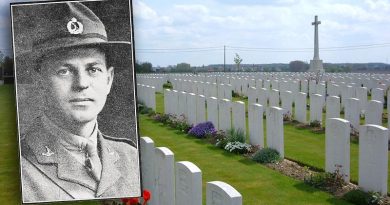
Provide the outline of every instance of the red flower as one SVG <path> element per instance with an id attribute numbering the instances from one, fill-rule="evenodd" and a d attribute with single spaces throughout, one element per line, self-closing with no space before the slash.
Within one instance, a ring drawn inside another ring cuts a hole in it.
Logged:
<path id="1" fill-rule="evenodd" d="M 121 199 L 122 203 L 127 204 L 128 203 L 130 199 L 128 198 L 123 198 Z"/>
<path id="2" fill-rule="evenodd" d="M 129 203 L 129 205 L 138 205 L 139 201 L 139 199 L 137 198 L 130 198 Z"/>
<path id="3" fill-rule="evenodd" d="M 147 205 L 146 204 L 151 198 L 151 192 L 149 190 L 145 189 L 144 189 L 143 193 L 143 197 L 144 201 L 143 205 Z"/>

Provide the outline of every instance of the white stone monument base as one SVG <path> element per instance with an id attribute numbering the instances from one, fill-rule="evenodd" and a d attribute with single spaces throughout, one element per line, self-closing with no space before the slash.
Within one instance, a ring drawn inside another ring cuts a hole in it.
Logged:
<path id="1" fill-rule="evenodd" d="M 321 60 L 310 60 L 310 67 L 308 71 L 309 72 L 315 72 L 319 70 L 322 72 L 324 72 L 323 65 L 323 61 Z"/>

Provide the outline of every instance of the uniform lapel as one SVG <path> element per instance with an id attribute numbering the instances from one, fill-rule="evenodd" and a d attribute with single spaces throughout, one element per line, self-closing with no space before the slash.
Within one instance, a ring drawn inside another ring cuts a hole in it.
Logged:
<path id="1" fill-rule="evenodd" d="M 61 156 L 63 152 L 60 147 L 56 142 L 54 136 L 52 136 L 47 132 L 43 131 L 42 126 L 37 125 L 36 129 L 37 128 L 41 128 L 27 134 L 27 138 L 21 142 L 22 151 L 22 155 L 29 161 L 47 177 L 52 180 L 54 184 L 55 184 L 71 196 L 71 197 L 79 199 L 87 198 L 94 195 L 94 191 L 84 188 L 89 183 L 82 180 L 73 180 L 77 181 L 82 183 L 74 183 L 70 178 L 75 179 L 76 176 L 70 177 L 71 173 L 67 173 L 67 169 L 76 169 L 72 167 L 74 163 L 68 163 L 65 158 Z M 54 166 L 57 164 L 59 166 Z"/>
<path id="2" fill-rule="evenodd" d="M 70 154 L 67 150 L 61 147 L 58 150 L 59 154 L 58 163 L 58 177 L 61 179 L 66 180 L 80 184 L 87 187 L 92 190 L 96 190 L 97 186 L 97 182 L 89 175 L 84 165 L 79 162 L 72 156 Z"/>
<path id="3" fill-rule="evenodd" d="M 117 162 L 119 158 L 118 154 L 105 140 L 100 132 L 98 132 L 98 143 L 100 143 L 101 151 L 102 169 L 102 173 L 100 183 L 99 183 L 96 196 L 100 196 L 101 195 L 110 187 L 116 183 L 121 176 L 121 174 L 119 170 L 118 169 L 116 162 Z"/>
<path id="4" fill-rule="evenodd" d="M 89 189 L 96 190 L 97 184 L 87 172 L 84 166 L 71 156 L 70 153 L 57 142 L 56 137 L 51 135 L 51 134 L 41 127 L 41 129 L 35 131 L 37 132 L 28 133 L 32 135 L 27 136 L 26 140 L 27 145 L 34 155 L 36 159 L 36 163 L 47 166 L 41 166 L 49 171 L 45 171 L 46 176 L 54 180 L 58 181 L 58 179 L 74 182 L 89 188 Z M 69 190 L 75 189 L 74 188 L 71 183 L 67 183 L 61 188 Z M 56 167 L 52 164 L 58 164 L 57 169 L 52 169 Z M 50 172 L 49 170 L 49 166 L 50 164 Z"/>

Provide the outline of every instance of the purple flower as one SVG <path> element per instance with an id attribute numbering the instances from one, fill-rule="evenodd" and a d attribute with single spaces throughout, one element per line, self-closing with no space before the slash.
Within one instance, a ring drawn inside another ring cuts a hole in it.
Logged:
<path id="1" fill-rule="evenodd" d="M 198 138 L 204 138 L 207 134 L 211 134 L 216 132 L 216 131 L 212 122 L 208 121 L 206 122 L 200 123 L 195 126 L 189 130 L 188 134 L 192 135 Z"/>

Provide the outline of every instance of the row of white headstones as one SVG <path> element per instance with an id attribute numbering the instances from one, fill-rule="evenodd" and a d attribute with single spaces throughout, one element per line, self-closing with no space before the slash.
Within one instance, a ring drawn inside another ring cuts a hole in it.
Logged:
<path id="1" fill-rule="evenodd" d="M 187 119 L 189 124 L 197 124 L 201 122 L 210 121 L 220 130 L 227 130 L 233 127 L 240 130 L 246 131 L 245 103 L 241 101 L 237 101 L 233 102 L 227 99 L 218 99 L 214 97 L 207 98 L 202 95 L 196 95 L 192 93 L 181 92 L 166 89 L 164 92 L 165 114 L 184 115 Z M 387 194 L 388 160 L 388 129 L 380 125 L 368 124 L 358 126 L 359 136 L 359 185 L 363 190 L 379 192 L 383 194 Z M 283 158 L 284 156 L 284 139 L 283 118 L 285 114 L 284 109 L 277 106 L 264 107 L 263 105 L 256 103 L 251 103 L 248 107 L 248 116 L 249 140 L 250 144 L 265 147 L 264 140 L 263 113 L 266 112 L 267 147 L 276 149 Z M 350 170 L 350 141 L 351 123 L 347 120 L 335 117 L 327 118 L 326 129 L 326 172 L 333 172 L 339 167 L 341 173 L 344 177 L 345 181 L 349 182 Z M 320 108 L 321 113 L 322 115 L 322 108 Z"/>
<path id="2" fill-rule="evenodd" d="M 347 86 L 341 87 L 335 84 L 329 84 L 328 89 L 329 96 L 318 94 L 310 93 L 310 122 L 317 121 L 322 123 L 322 109 L 326 107 L 326 118 L 331 118 L 340 117 L 340 110 L 344 107 L 345 118 L 351 122 L 353 128 L 358 132 L 360 121 L 360 115 L 365 113 L 366 124 L 373 124 L 382 125 L 382 119 L 384 99 L 384 90 L 380 88 L 375 88 L 371 90 L 372 100 L 368 101 L 368 90 L 364 87 L 357 87 Z M 291 115 L 296 120 L 302 123 L 307 123 L 306 110 L 306 102 L 307 94 L 302 92 L 296 92 L 285 90 L 290 88 L 287 85 L 284 91 L 273 89 L 269 90 L 265 88 L 250 87 L 248 94 L 248 103 L 258 103 L 262 105 L 280 107 L 284 109 L 284 114 Z M 215 97 L 219 99 L 225 99 L 232 100 L 231 90 L 233 86 L 220 84 L 219 86 L 207 83 L 193 83 L 187 82 L 185 87 L 194 87 L 199 89 L 192 89 L 186 93 L 190 93 L 195 90 L 194 94 L 198 95 L 202 95 L 206 97 Z M 156 105 L 153 88 L 157 89 L 152 86 L 146 86 L 138 84 L 138 99 L 149 107 L 155 109 Z M 295 112 L 293 116 L 293 102 L 295 106 Z M 174 87 L 183 87 L 178 86 L 174 83 Z M 197 86 L 202 85 L 202 89 Z M 191 124 L 195 122 L 190 120 Z"/>
<path id="3" fill-rule="evenodd" d="M 142 187 L 151 191 L 152 195 L 149 205 L 181 205 L 185 204 L 192 205 L 202 205 L 202 171 L 194 164 L 187 161 L 180 161 L 175 163 L 174 154 L 172 151 L 165 147 L 155 147 L 153 140 L 148 137 L 143 137 L 140 139 L 142 175 Z M 206 205 L 242 205 L 242 197 L 239 192 L 227 183 L 220 181 L 206 182 Z"/>
<path id="4" fill-rule="evenodd" d="M 359 156 L 359 186 L 368 191 L 377 191 L 384 194 L 387 193 L 388 133 L 388 129 L 381 126 L 383 107 L 383 102 L 375 100 L 369 101 L 366 107 L 366 124 L 360 127 L 360 120 L 361 106 L 358 99 L 352 98 L 344 98 L 345 119 L 340 119 L 340 98 L 336 96 L 329 96 L 326 101 L 327 112 L 326 117 L 327 121 L 326 125 L 326 171 L 333 172 L 340 165 L 340 170 L 343 175 L 345 180 L 349 181 L 350 170 L 349 159 L 349 138 L 351 127 L 356 131 L 360 131 Z M 228 99 L 219 99 L 215 97 L 207 97 L 191 93 L 181 92 L 174 90 L 164 90 L 165 108 L 165 113 L 186 116 L 189 124 L 196 124 L 207 120 L 213 122 L 217 129 L 226 130 L 232 127 L 241 129 L 246 132 L 245 107 L 245 103 L 240 101 L 232 102 Z M 254 103 L 253 97 L 249 97 L 248 115 L 250 144 L 264 146 L 264 139 L 262 117 L 266 110 L 267 124 L 267 146 L 278 150 L 283 158 L 284 154 L 283 116 L 292 112 L 292 101 L 295 100 L 295 112 L 298 121 L 306 122 L 306 93 L 300 92 L 293 98 L 291 91 L 286 91 L 279 94 L 278 90 L 272 89 L 268 96 L 270 104 L 265 107 L 258 103 Z M 322 109 L 324 105 L 325 98 L 318 94 L 311 94 L 310 101 L 311 121 L 317 120 L 322 122 Z M 155 89 L 150 86 L 143 86 L 139 85 L 149 93 L 149 99 L 155 99 Z M 279 107 L 279 96 L 281 100 L 283 109 Z M 252 92 L 248 93 L 257 93 L 255 88 L 251 88 Z M 260 102 L 262 98 L 261 96 L 254 101 Z M 376 172 L 372 171 L 374 168 Z"/>
<path id="5" fill-rule="evenodd" d="M 374 88 L 379 88 L 386 89 L 390 84 L 390 74 L 375 74 L 353 73 L 345 73 L 341 74 L 325 73 L 318 77 L 312 75 L 312 73 L 299 73 L 277 72 L 276 73 L 260 72 L 243 73 L 203 73 L 195 75 L 189 74 L 137 74 L 137 83 L 149 85 L 156 87 L 157 91 L 162 92 L 162 84 L 168 81 L 172 82 L 176 79 L 185 82 L 189 81 L 194 82 L 205 82 L 220 84 L 228 84 L 232 85 L 234 90 L 240 94 L 247 95 L 248 89 L 250 87 L 263 88 L 269 89 L 271 88 L 280 90 L 284 90 L 286 84 L 290 91 L 299 91 L 299 87 L 301 87 L 301 92 L 310 93 L 316 92 L 319 94 L 324 95 L 325 84 L 329 85 L 336 82 L 342 86 L 361 87 L 361 86 L 365 87 L 370 91 Z M 181 87 L 174 87 L 178 90 L 181 90 Z M 196 92 L 194 91 L 189 91 L 186 89 L 187 92 Z"/>

